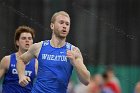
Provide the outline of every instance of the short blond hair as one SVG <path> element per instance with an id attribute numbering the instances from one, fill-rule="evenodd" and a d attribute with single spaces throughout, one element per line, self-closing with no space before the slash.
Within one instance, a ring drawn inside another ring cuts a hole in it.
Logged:
<path id="1" fill-rule="evenodd" d="M 58 15 L 62 15 L 68 17 L 70 20 L 70 17 L 68 13 L 64 11 L 60 11 L 55 13 L 54 13 L 51 19 L 51 23 L 54 23 L 56 18 Z"/>

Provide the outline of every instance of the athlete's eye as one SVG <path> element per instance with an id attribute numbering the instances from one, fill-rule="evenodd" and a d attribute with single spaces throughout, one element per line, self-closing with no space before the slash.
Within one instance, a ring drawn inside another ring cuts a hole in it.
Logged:
<path id="1" fill-rule="evenodd" d="M 71 24 L 68 22 L 66 22 L 66 25 L 69 26 Z"/>
<path id="2" fill-rule="evenodd" d="M 28 37 L 28 40 L 32 40 L 32 37 Z"/>
<path id="3" fill-rule="evenodd" d="M 27 38 L 25 37 L 21 37 L 22 40 L 25 40 Z"/>
<path id="4" fill-rule="evenodd" d="M 62 24 L 65 22 L 61 20 L 59 23 Z"/>
<path id="5" fill-rule="evenodd" d="M 32 40 L 32 37 L 21 37 L 22 40 L 27 40 L 25 39 Z"/>

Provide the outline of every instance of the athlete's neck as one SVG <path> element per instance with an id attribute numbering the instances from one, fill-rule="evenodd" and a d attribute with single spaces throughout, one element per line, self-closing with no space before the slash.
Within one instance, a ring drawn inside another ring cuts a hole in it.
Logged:
<path id="1" fill-rule="evenodd" d="M 18 57 L 27 51 L 23 51 L 19 49 L 16 53 L 17 57 Z"/>
<path id="2" fill-rule="evenodd" d="M 51 46 L 57 48 L 63 47 L 65 44 L 65 39 L 62 40 L 58 39 L 53 39 L 53 37 L 50 41 Z"/>

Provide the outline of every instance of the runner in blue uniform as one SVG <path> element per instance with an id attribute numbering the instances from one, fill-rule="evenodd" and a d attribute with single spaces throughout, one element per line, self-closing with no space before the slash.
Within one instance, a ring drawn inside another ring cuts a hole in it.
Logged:
<path id="1" fill-rule="evenodd" d="M 26 65 L 25 72 L 24 72 L 26 76 L 30 77 L 30 81 L 29 84 L 28 84 L 24 87 L 22 87 L 19 83 L 18 72 L 17 74 L 16 66 L 17 60 L 19 56 L 28 50 L 29 46 L 33 44 L 34 30 L 32 28 L 25 26 L 20 26 L 16 29 L 15 36 L 15 45 L 18 51 L 15 53 L 9 54 L 11 55 L 6 56 L 1 60 L 0 67 L 0 78 L 4 77 L 3 80 L 2 89 L 2 93 L 30 93 L 33 86 L 33 82 L 35 77 L 36 77 L 38 62 L 35 58 L 31 59 L 29 64 Z"/>
<path id="2" fill-rule="evenodd" d="M 37 79 L 35 83 L 31 92 L 32 93 L 66 93 L 66 92 L 70 77 L 72 73 L 73 68 L 75 69 L 81 82 L 86 85 L 88 85 L 90 80 L 90 74 L 83 62 L 83 58 L 81 53 L 79 49 L 73 45 L 67 42 L 66 43 L 66 38 L 69 32 L 70 28 L 70 19 L 69 14 L 63 11 L 61 11 L 56 13 L 52 16 L 52 17 L 50 26 L 52 30 L 52 36 L 51 40 L 47 40 L 36 43 L 31 46 L 27 52 L 20 56 L 19 60 L 17 64 L 17 69 L 19 73 L 19 82 L 21 86 L 26 86 L 29 82 L 30 78 L 29 77 L 24 75 L 24 72 L 25 66 L 22 65 L 27 64 L 30 59 L 35 57 L 36 58 L 38 59 L 38 70 Z"/>

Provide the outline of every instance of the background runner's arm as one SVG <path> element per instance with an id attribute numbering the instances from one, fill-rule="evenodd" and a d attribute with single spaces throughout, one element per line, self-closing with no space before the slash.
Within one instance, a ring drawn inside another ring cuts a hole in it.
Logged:
<path id="1" fill-rule="evenodd" d="M 0 63 L 0 81 L 8 69 L 10 61 L 10 57 L 9 56 L 5 56 L 4 59 L 3 57 Z"/>

